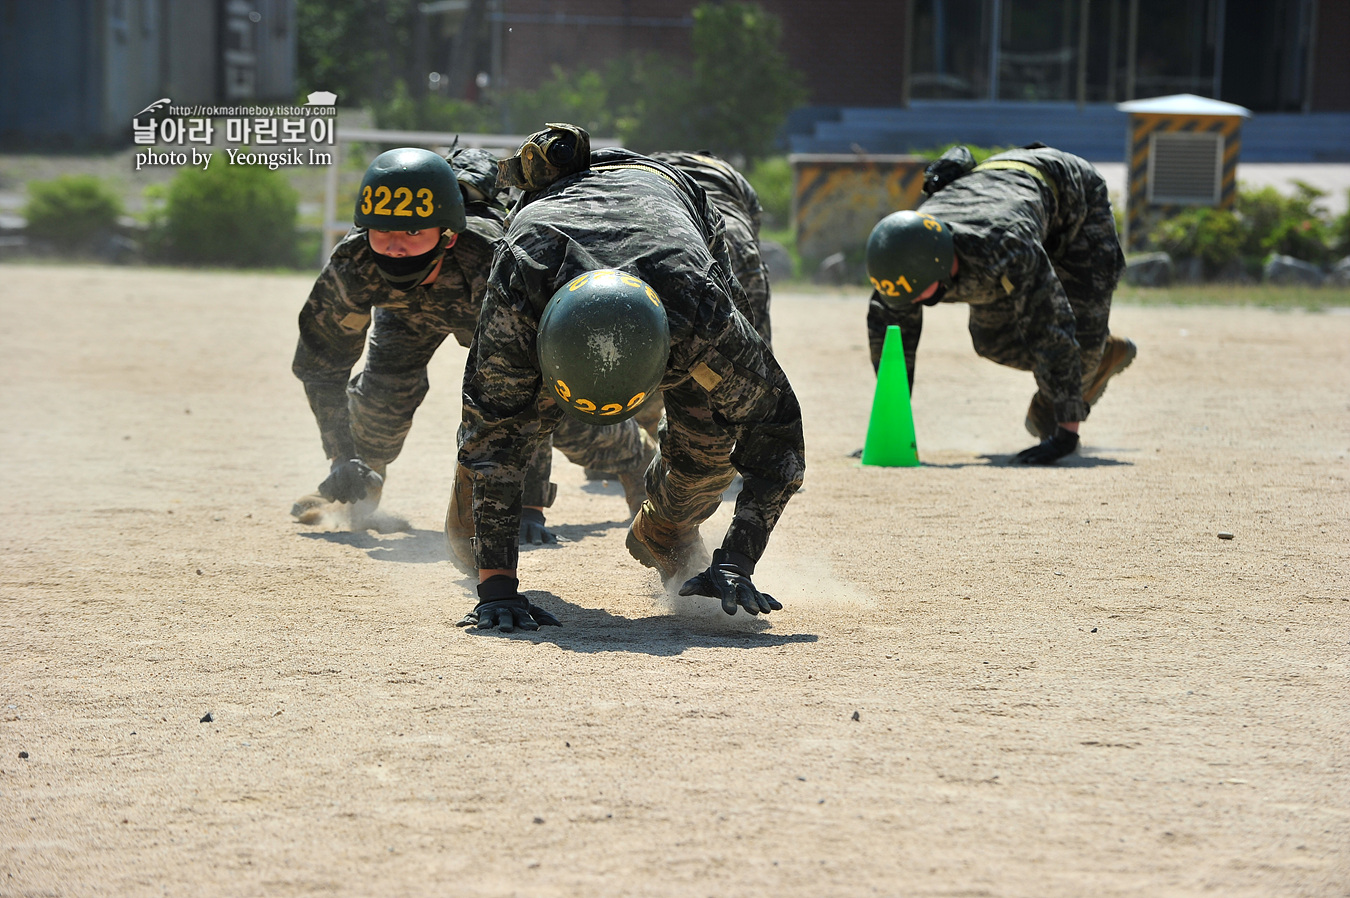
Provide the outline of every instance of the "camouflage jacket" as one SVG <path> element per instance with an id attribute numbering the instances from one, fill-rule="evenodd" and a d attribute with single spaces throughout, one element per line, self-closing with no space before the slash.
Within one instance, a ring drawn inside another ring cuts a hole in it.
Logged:
<path id="1" fill-rule="evenodd" d="M 726 229 L 728 253 L 733 267 L 732 272 L 746 293 L 747 304 L 738 307 L 767 342 L 771 335 L 769 320 L 770 289 L 768 275 L 760 254 L 758 241 L 763 210 L 757 192 L 741 173 L 728 163 L 710 154 L 685 152 L 652 153 L 651 158 L 664 162 L 688 175 L 703 188 L 709 199 L 723 217 Z"/>
<path id="2" fill-rule="evenodd" d="M 1075 316 L 1055 268 L 1055 259 L 1068 243 L 1086 236 L 1079 231 L 1092 197 L 1103 197 L 1100 174 L 1084 159 L 1052 148 L 1012 150 L 990 158 L 1031 164 L 1046 177 L 1044 181 L 1020 169 L 972 170 L 926 199 L 920 207 L 950 226 L 959 267 L 957 277 L 941 301 L 1006 306 L 1016 329 L 1007 339 L 1021 341 L 1035 361 L 1038 380 L 1053 385 L 1052 394 L 1065 399 L 1055 401 L 1057 418 L 1062 421 L 1084 420 L 1089 409 L 1081 399 L 1080 349 L 1075 338 Z M 912 379 L 918 340 L 922 325 L 923 305 L 915 304 L 884 314 L 887 323 L 900 325 Z M 1114 232 L 1099 239 L 1118 240 Z"/>
<path id="3" fill-rule="evenodd" d="M 730 273 L 723 219 L 696 183 L 675 169 L 628 151 L 613 149 L 594 152 L 591 167 L 521 199 L 495 257 L 483 311 L 465 371 L 459 462 L 473 477 L 478 567 L 515 569 L 522 480 L 534 440 L 551 429 L 563 413 L 544 392 L 536 354 L 536 329 L 541 312 L 556 290 L 578 274 L 600 268 L 619 268 L 642 278 L 657 291 L 666 310 L 673 340 L 662 389 L 688 382 L 695 372 L 714 388 L 706 395 L 716 417 L 738 431 L 736 453 L 745 481 L 724 545 L 758 559 L 779 516 L 800 482 L 805 463 L 799 405 L 771 352 L 735 307 L 742 288 Z M 747 411 L 736 401 L 754 377 L 773 379 L 772 400 Z"/>
<path id="4" fill-rule="evenodd" d="M 452 333 L 463 346 L 470 345 L 485 291 L 493 250 L 504 232 L 505 211 L 497 201 L 495 162 L 487 151 L 460 149 L 450 156 L 466 197 L 467 228 L 446 253 L 436 283 L 404 292 L 391 288 L 380 276 L 363 229 L 353 229 L 337 247 L 314 285 L 299 317 L 299 337 L 291 369 L 304 384 L 309 403 L 318 423 L 327 458 L 355 457 L 346 390 L 353 368 L 363 352 L 373 309 L 379 308 L 398 317 L 408 328 L 434 341 Z"/>

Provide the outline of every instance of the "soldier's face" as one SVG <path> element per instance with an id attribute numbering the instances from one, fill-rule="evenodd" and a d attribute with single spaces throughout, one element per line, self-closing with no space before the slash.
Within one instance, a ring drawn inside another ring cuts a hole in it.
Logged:
<path id="1" fill-rule="evenodd" d="M 926 289 L 912 299 L 912 303 L 918 303 L 931 298 L 936 294 L 940 286 L 940 282 L 934 282 Z"/>
<path id="2" fill-rule="evenodd" d="M 440 230 L 433 228 L 419 230 L 401 231 L 369 230 L 368 235 L 369 242 L 373 251 L 379 254 L 396 258 L 422 255 L 429 252 L 437 246 L 441 236 Z"/>

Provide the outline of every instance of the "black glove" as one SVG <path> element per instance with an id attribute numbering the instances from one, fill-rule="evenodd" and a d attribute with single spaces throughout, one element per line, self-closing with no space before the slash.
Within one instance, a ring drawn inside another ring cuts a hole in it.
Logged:
<path id="1" fill-rule="evenodd" d="M 1075 451 L 1079 444 L 1079 435 L 1062 427 L 1057 427 L 1054 434 L 1037 445 L 1019 452 L 1011 461 L 1015 464 L 1040 465 L 1050 465 Z"/>
<path id="2" fill-rule="evenodd" d="M 750 580 L 756 563 L 740 553 L 727 551 L 719 548 L 713 552 L 712 562 L 708 569 L 686 581 L 679 590 L 680 596 L 701 595 L 720 599 L 725 613 L 735 615 L 738 605 L 752 615 L 780 610 L 783 606 L 770 595 L 759 591 Z"/>
<path id="3" fill-rule="evenodd" d="M 519 534 L 519 545 L 536 545 L 557 543 L 557 536 L 545 527 L 545 516 L 542 510 L 528 507 L 522 510 Z"/>
<path id="4" fill-rule="evenodd" d="M 328 500 L 344 503 L 352 503 L 365 499 L 370 489 L 382 487 L 383 478 L 359 458 L 354 458 L 334 466 L 329 476 L 318 486 L 318 493 Z"/>
<path id="5" fill-rule="evenodd" d="M 519 579 L 500 574 L 491 577 L 477 586 L 479 601 L 475 608 L 455 625 L 459 627 L 472 626 L 476 629 L 497 629 L 502 632 L 511 632 L 517 628 L 524 630 L 537 630 L 541 626 L 561 626 L 561 622 L 553 615 L 540 607 L 532 605 L 518 590 Z"/>

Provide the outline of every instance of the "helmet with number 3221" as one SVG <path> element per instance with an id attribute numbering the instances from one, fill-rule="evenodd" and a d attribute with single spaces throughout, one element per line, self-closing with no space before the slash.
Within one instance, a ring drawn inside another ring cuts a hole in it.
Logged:
<path id="1" fill-rule="evenodd" d="M 431 151 L 418 148 L 398 148 L 380 154 L 366 170 L 357 199 L 354 222 L 357 227 L 374 230 L 405 231 L 439 228 L 458 233 L 466 228 L 466 218 L 463 196 L 452 167 L 443 157 Z"/>
<path id="2" fill-rule="evenodd" d="M 580 274 L 558 289 L 544 308 L 538 326 L 537 351 L 545 386 L 554 400 L 570 415 L 591 424 L 611 424 L 629 418 L 657 391 L 664 375 L 670 347 L 670 333 L 666 312 L 655 290 L 636 276 L 614 269 L 599 269 Z"/>
<path id="3" fill-rule="evenodd" d="M 886 216 L 872 230 L 866 246 L 866 264 L 868 275 L 882 302 L 895 309 L 905 306 L 935 282 L 950 287 L 953 281 L 951 271 L 954 254 L 954 245 L 950 230 L 938 219 L 923 212 L 901 211 Z"/>

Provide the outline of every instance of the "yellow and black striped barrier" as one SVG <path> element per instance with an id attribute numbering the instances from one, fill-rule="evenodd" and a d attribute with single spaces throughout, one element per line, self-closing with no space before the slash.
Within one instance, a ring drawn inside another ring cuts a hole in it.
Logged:
<path id="1" fill-rule="evenodd" d="M 793 220 L 798 250 L 802 258 L 815 262 L 838 252 L 860 255 L 872 229 L 880 219 L 895 211 L 914 209 L 921 199 L 925 160 L 918 156 L 894 155 L 795 154 L 790 157 L 794 177 Z"/>

